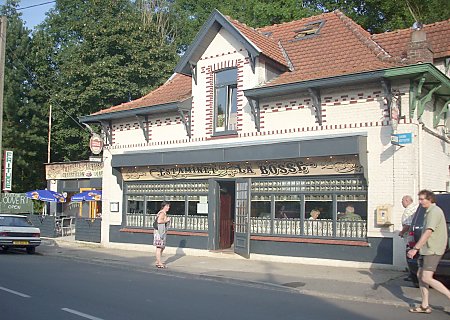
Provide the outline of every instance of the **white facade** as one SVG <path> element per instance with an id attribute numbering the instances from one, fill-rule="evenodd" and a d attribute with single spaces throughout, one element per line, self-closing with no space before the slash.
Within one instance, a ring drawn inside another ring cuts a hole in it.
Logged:
<path id="1" fill-rule="evenodd" d="M 255 121 L 243 90 L 256 87 L 265 81 L 265 60 L 258 57 L 254 73 L 246 51 L 241 43 L 235 39 L 225 29 L 221 29 L 206 49 L 197 64 L 197 85 L 192 79 L 192 138 L 188 139 L 186 129 L 179 115 L 169 114 L 149 117 L 149 142 L 145 141 L 144 134 L 137 121 L 132 118 L 112 122 L 113 143 L 104 151 L 103 196 L 103 221 L 102 242 L 109 242 L 109 226 L 123 224 L 123 189 L 120 175 L 111 168 L 111 157 L 128 152 L 178 150 L 195 147 L 207 148 L 224 144 L 229 146 L 249 143 L 258 144 L 262 143 L 358 134 L 367 136 L 367 166 L 365 170 L 368 186 L 368 237 L 392 238 L 394 247 L 393 265 L 404 266 L 404 241 L 398 237 L 403 209 L 401 203 L 402 195 L 410 194 L 415 200 L 418 191 L 424 188 L 435 190 L 446 190 L 450 181 L 449 172 L 450 161 L 448 144 L 443 138 L 444 119 L 437 128 L 433 128 L 433 103 L 429 102 L 419 123 L 416 116 L 410 118 L 410 92 L 409 81 L 401 80 L 391 82 L 393 91 L 401 101 L 403 119 L 399 122 L 396 133 L 413 133 L 413 142 L 404 146 L 396 146 L 391 143 L 392 125 L 382 86 L 378 80 L 349 85 L 331 87 L 321 90 L 323 125 L 318 125 L 310 94 L 306 91 L 287 95 L 261 99 L 259 103 L 261 110 L 261 124 L 260 131 L 255 130 Z M 213 137 L 214 99 L 214 71 L 232 67 L 238 69 L 238 124 L 237 135 L 230 137 Z M 392 226 L 384 227 L 377 226 L 375 213 L 377 206 L 387 205 L 392 207 Z M 119 212 L 110 212 L 110 202 L 120 202 Z M 438 67 L 443 72 L 445 67 L 441 63 Z"/>

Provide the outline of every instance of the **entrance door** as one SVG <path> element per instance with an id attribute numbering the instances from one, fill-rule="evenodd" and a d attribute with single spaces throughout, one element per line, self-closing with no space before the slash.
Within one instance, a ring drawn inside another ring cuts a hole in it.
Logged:
<path id="1" fill-rule="evenodd" d="M 234 251 L 238 254 L 246 258 L 250 258 L 250 220 L 251 188 L 251 179 L 236 179 L 236 196 L 235 200 L 236 206 L 235 228 Z"/>
<path id="2" fill-rule="evenodd" d="M 234 237 L 233 223 L 234 217 L 234 211 L 235 203 L 234 199 L 235 195 L 235 181 L 220 181 L 219 184 L 220 188 L 219 193 L 220 194 L 219 199 L 219 249 L 227 249 L 231 247 L 233 243 Z"/>
<path id="3" fill-rule="evenodd" d="M 232 208 L 231 209 L 232 196 L 228 193 L 226 193 L 221 190 L 220 197 L 220 220 L 219 224 L 220 226 L 219 245 L 219 249 L 226 249 L 231 247 L 232 239 L 231 237 L 232 233 L 232 216 L 231 212 Z"/>

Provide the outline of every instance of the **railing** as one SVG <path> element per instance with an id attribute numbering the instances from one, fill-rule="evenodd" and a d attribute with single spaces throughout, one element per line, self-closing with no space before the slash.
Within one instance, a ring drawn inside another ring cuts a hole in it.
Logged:
<path id="1" fill-rule="evenodd" d="M 188 216 L 170 216 L 171 220 L 170 229 L 182 230 L 203 231 L 208 231 L 208 216 L 198 216 L 190 215 Z M 150 215 L 144 214 L 132 214 L 126 214 L 126 225 L 129 227 L 136 227 L 153 228 L 153 222 L 156 217 L 155 213 Z"/>
<path id="2" fill-rule="evenodd" d="M 333 232 L 333 221 L 328 219 L 304 220 L 302 229 L 300 219 L 294 219 L 290 218 L 284 219 L 274 219 L 273 221 L 269 218 L 258 218 L 252 217 L 250 221 L 250 229 L 252 234 L 282 236 L 297 236 L 338 238 L 353 239 L 365 239 L 367 236 L 367 222 L 362 220 L 356 221 L 336 221 L 336 233 Z M 190 215 L 188 216 L 170 216 L 171 220 L 170 229 L 180 230 L 203 231 L 208 231 L 208 216 L 198 216 Z M 151 228 L 156 215 L 132 214 L 126 214 L 126 224 L 128 227 Z"/>
<path id="3" fill-rule="evenodd" d="M 333 233 L 333 221 L 328 219 L 304 220 L 302 230 L 301 219 L 293 219 L 289 218 L 285 219 L 273 219 L 273 232 L 272 229 L 272 220 L 269 218 L 258 218 L 252 217 L 250 221 L 252 234 L 260 234 L 284 236 L 302 236 L 323 237 L 327 237 L 353 239 L 363 239 L 367 237 L 367 222 L 362 220 L 356 221 L 336 221 L 336 234 Z"/>

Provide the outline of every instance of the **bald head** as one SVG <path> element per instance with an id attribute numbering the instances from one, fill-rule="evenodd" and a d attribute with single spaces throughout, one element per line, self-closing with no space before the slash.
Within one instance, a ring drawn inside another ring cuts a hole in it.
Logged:
<path id="1" fill-rule="evenodd" d="M 405 208 L 409 206 L 409 205 L 413 203 L 413 200 L 411 196 L 409 195 L 405 195 L 404 197 L 403 195 L 402 202 L 402 206 Z"/>

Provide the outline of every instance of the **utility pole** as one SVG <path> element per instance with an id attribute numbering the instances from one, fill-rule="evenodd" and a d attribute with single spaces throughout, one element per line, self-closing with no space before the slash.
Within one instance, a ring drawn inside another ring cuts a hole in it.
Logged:
<path id="1" fill-rule="evenodd" d="M 52 119 L 52 106 L 50 103 L 49 108 L 49 113 L 48 136 L 48 154 L 47 163 L 50 163 L 51 159 L 51 137 Z"/>
<path id="2" fill-rule="evenodd" d="M 0 182 L 2 184 L 3 179 L 2 166 L 2 159 L 3 155 L 2 142 L 3 118 L 3 104 L 5 69 L 5 56 L 6 42 L 6 38 L 7 16 L 1 16 L 0 19 L 0 171 L 1 175 Z M 1 184 L 0 192 L 3 187 Z"/>

